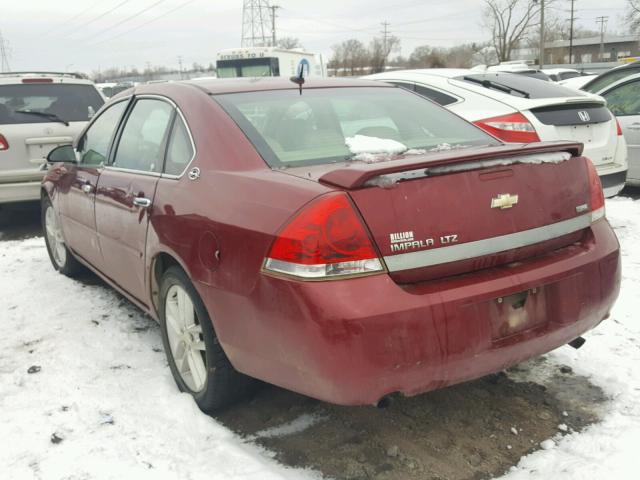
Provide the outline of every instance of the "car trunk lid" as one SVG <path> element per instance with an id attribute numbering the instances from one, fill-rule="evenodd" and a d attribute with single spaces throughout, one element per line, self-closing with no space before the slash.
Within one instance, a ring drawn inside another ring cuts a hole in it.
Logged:
<path id="1" fill-rule="evenodd" d="M 365 221 L 393 279 L 399 283 L 411 283 L 465 273 L 513 262 L 552 251 L 580 240 L 584 229 L 590 225 L 588 175 L 584 157 L 579 156 L 581 146 L 573 144 L 553 145 L 536 144 L 501 149 L 497 147 L 471 153 L 452 152 L 391 161 L 376 165 L 354 165 L 329 171 L 318 178 L 320 182 L 333 185 L 347 190 Z"/>

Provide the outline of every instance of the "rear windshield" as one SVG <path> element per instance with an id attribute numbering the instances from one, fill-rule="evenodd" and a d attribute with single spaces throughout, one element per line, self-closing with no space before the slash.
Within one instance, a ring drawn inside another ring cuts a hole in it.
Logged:
<path id="1" fill-rule="evenodd" d="M 483 74 L 471 74 L 455 78 L 458 80 L 482 86 L 488 89 L 505 93 L 518 97 L 535 99 L 544 98 L 554 98 L 585 95 L 573 90 L 556 84 L 552 82 L 544 81 L 524 75 L 508 73 L 487 73 Z"/>
<path id="2" fill-rule="evenodd" d="M 476 127 L 427 99 L 399 88 L 377 87 L 350 87 L 342 88 L 303 89 L 302 94 L 295 90 L 288 90 L 227 94 L 214 96 L 244 132 L 268 164 L 273 167 L 292 166 L 307 164 L 323 164 L 353 159 L 369 161 L 367 155 L 382 154 L 424 153 L 446 149 L 499 144 L 495 139 Z"/>
<path id="3" fill-rule="evenodd" d="M 636 66 L 637 67 L 621 68 L 611 70 L 593 79 L 583 86 L 582 89 L 591 93 L 596 93 L 615 82 L 632 74 L 640 72 L 640 65 Z"/>
<path id="4" fill-rule="evenodd" d="M 534 70 L 526 70 L 528 71 L 524 71 L 514 72 L 515 74 L 522 75 L 532 78 L 540 79 L 541 80 L 548 81 L 551 79 L 548 75 L 543 72 Z"/>
<path id="5" fill-rule="evenodd" d="M 35 84 L 0 85 L 0 124 L 15 124 L 48 123 L 62 120 L 66 122 L 87 121 L 93 113 L 97 112 L 104 103 L 103 99 L 92 85 L 63 84 Z"/>

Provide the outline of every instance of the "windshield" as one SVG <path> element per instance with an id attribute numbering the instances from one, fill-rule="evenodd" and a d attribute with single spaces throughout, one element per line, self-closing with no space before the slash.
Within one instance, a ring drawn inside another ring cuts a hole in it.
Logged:
<path id="1" fill-rule="evenodd" d="M 223 60 L 217 62 L 216 70 L 218 78 L 254 77 L 275 76 L 279 76 L 279 63 L 277 58 L 269 58 Z"/>
<path id="2" fill-rule="evenodd" d="M 582 93 L 578 93 L 574 90 L 564 87 L 552 82 L 542 81 L 525 75 L 508 73 L 488 73 L 484 74 L 471 74 L 460 77 L 456 77 L 455 80 L 481 85 L 486 88 L 492 90 L 500 91 L 514 96 L 533 99 L 544 98 L 553 98 L 582 96 Z"/>
<path id="3" fill-rule="evenodd" d="M 581 89 L 591 93 L 597 93 L 606 87 L 619 80 L 628 76 L 640 72 L 640 65 L 634 67 L 614 69 L 607 72 L 593 79 L 583 86 Z"/>
<path id="4" fill-rule="evenodd" d="M 499 145 L 498 141 L 473 125 L 430 101 L 400 88 L 376 87 L 303 89 L 301 95 L 297 90 L 288 90 L 217 95 L 213 96 L 233 118 L 268 164 L 273 167 L 292 166 L 307 164 L 323 164 L 353 159 L 371 161 L 389 160 L 400 154 L 424 153 L 446 149 L 485 145 Z"/>
<path id="5" fill-rule="evenodd" d="M 92 113 L 97 112 L 104 103 L 103 99 L 92 85 L 62 84 L 24 84 L 0 85 L 0 124 L 15 124 L 46 123 L 53 122 L 52 118 L 57 118 L 65 122 L 88 121 Z"/>

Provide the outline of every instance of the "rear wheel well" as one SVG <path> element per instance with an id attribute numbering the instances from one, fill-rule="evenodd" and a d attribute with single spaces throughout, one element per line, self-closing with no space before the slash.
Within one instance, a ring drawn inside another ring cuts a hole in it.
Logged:
<path id="1" fill-rule="evenodd" d="M 151 278 L 151 297 L 155 311 L 158 312 L 159 308 L 160 283 L 163 275 L 170 267 L 174 266 L 184 271 L 184 270 L 180 264 L 175 258 L 165 252 L 159 254 L 154 258 L 151 270 L 152 273 Z"/>

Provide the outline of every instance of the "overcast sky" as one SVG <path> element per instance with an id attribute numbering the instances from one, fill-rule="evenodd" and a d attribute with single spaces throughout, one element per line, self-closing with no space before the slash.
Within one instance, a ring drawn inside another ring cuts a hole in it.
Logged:
<path id="1" fill-rule="evenodd" d="M 73 70 L 89 72 L 106 68 L 135 66 L 142 69 L 148 61 L 153 65 L 177 66 L 179 55 L 185 64 L 214 62 L 217 50 L 240 46 L 243 0 L 0 0 L 0 30 L 10 48 L 10 65 L 13 70 Z M 487 40 L 488 36 L 481 26 L 482 0 L 276 0 L 282 8 L 278 11 L 277 28 L 279 36 L 297 36 L 307 50 L 331 56 L 331 46 L 347 38 L 357 38 L 366 43 L 379 32 L 383 21 L 388 21 L 390 31 L 401 39 L 402 53 L 407 55 L 418 45 L 450 46 L 461 43 Z M 577 24 L 596 30 L 595 17 L 609 15 L 608 32 L 623 29 L 622 16 L 626 9 L 626 0 L 576 0 Z M 556 0 L 551 8 L 559 15 L 568 18 L 569 0 Z"/>

